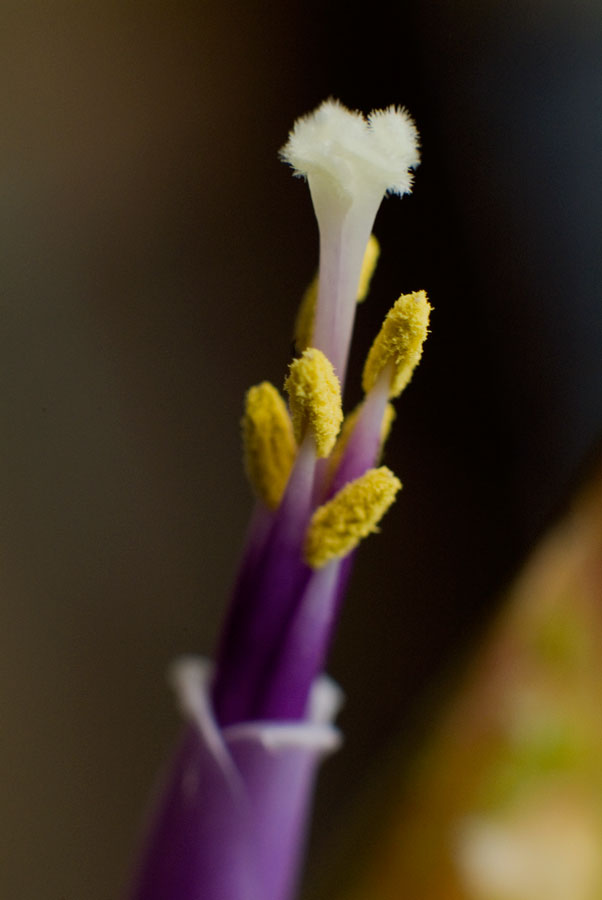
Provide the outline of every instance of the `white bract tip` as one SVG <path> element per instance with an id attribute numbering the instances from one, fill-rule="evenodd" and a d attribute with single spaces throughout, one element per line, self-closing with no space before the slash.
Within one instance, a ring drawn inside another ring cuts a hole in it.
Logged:
<path id="1" fill-rule="evenodd" d="M 374 111 L 366 118 L 360 113 L 350 111 L 336 100 L 330 99 L 321 104 L 314 112 L 297 120 L 281 153 L 281 157 L 295 169 L 295 173 L 304 177 L 323 176 L 333 180 L 344 193 L 353 194 L 359 188 L 372 187 L 383 192 L 403 194 L 411 190 L 412 178 L 410 170 L 419 164 L 418 134 L 412 119 L 406 111 L 392 106 L 385 110 Z"/>

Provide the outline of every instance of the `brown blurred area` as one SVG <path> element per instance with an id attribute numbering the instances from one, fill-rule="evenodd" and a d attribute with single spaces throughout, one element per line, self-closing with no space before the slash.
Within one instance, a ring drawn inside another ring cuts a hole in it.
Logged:
<path id="1" fill-rule="evenodd" d="M 100 898 L 118 895 L 150 787 L 178 726 L 163 676 L 167 662 L 181 651 L 210 652 L 250 503 L 240 466 L 238 428 L 242 394 L 248 382 L 272 373 L 268 350 L 280 337 L 284 367 L 292 308 L 278 296 L 314 264 L 294 262 L 295 233 L 281 213 L 284 200 L 262 186 L 280 175 L 275 153 L 296 110 L 273 72 L 288 65 L 296 50 L 274 10 L 186 3 L 18 4 L 1 12 L 2 148 L 0 152 L 2 263 L 0 312 L 2 440 L 1 496 L 2 618 L 2 803 L 0 893 L 5 897 Z"/>
<path id="2" fill-rule="evenodd" d="M 0 10 L 0 407 L 1 411 L 0 536 L 2 737 L 0 741 L 0 894 L 9 897 L 98 900 L 119 895 L 150 786 L 179 725 L 163 676 L 168 661 L 181 652 L 211 652 L 251 503 L 240 465 L 238 423 L 244 389 L 265 377 L 281 383 L 296 303 L 316 264 L 317 242 L 308 194 L 275 157 L 293 120 L 330 94 L 363 109 L 400 102 L 414 112 L 423 136 L 424 158 L 412 199 L 387 202 L 378 222 L 384 261 L 374 283 L 374 303 L 359 316 L 358 360 L 399 290 L 428 289 L 436 311 L 423 365 L 403 405 L 387 460 L 403 476 L 405 497 L 361 559 L 331 669 L 350 696 L 343 721 L 348 747 L 326 768 L 316 838 L 332 828 L 353 779 L 361 780 L 380 746 L 413 715 L 417 699 L 488 614 L 488 604 L 566 491 L 597 432 L 602 414 L 599 206 L 600 94 L 595 79 L 601 19 L 594 5 L 491 4 L 485 9 L 467 2 L 382 5 L 358 15 L 340 4 L 165 2 L 25 2 Z M 516 113 L 516 142 L 506 126 Z"/>
<path id="3" fill-rule="evenodd" d="M 597 900 L 602 888 L 602 718 L 600 714 L 600 677 L 602 637 L 602 466 L 598 465 L 562 515 L 535 546 L 511 587 L 445 709 L 430 721 L 428 737 L 410 763 L 399 758 L 400 745 L 388 747 L 356 801 L 356 812 L 331 842 L 330 854 L 312 899 L 397 900 L 406 893 L 419 900 Z"/>

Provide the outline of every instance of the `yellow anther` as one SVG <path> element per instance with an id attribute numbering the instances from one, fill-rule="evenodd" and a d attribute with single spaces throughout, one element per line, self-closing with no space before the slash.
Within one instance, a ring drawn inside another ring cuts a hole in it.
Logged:
<path id="1" fill-rule="evenodd" d="M 314 329 L 318 287 L 318 277 L 317 273 L 308 286 L 301 301 L 297 314 L 294 327 L 294 339 L 297 352 L 301 353 L 311 345 Z"/>
<path id="2" fill-rule="evenodd" d="M 381 451 L 389 436 L 392 426 L 396 416 L 396 412 L 393 404 L 387 403 L 383 417 L 381 428 Z"/>
<path id="3" fill-rule="evenodd" d="M 357 301 L 360 302 L 364 300 L 368 293 L 372 277 L 376 267 L 380 252 L 380 246 L 378 241 L 374 235 L 371 235 L 368 242 L 364 256 L 358 287 L 357 296 Z"/>
<path id="4" fill-rule="evenodd" d="M 328 461 L 330 474 L 334 473 L 338 467 L 354 429 L 363 406 L 363 403 L 357 406 L 354 410 L 345 416 L 341 430 L 333 450 Z M 396 413 L 393 404 L 387 403 L 384 413 L 381 425 L 381 450 L 388 438 Z"/>
<path id="5" fill-rule="evenodd" d="M 245 399 L 245 409 L 242 423 L 245 468 L 250 482 L 258 497 L 270 508 L 275 509 L 280 502 L 296 455 L 296 445 L 291 421 L 284 401 L 275 387 L 266 381 L 249 389 Z"/>
<path id="6" fill-rule="evenodd" d="M 342 420 L 341 397 L 340 383 L 329 360 L 320 350 L 309 348 L 303 352 L 302 356 L 292 362 L 284 386 L 288 394 L 295 436 L 300 444 L 308 428 L 315 439 L 317 455 L 322 458 L 328 456 L 335 442 Z"/>
<path id="7" fill-rule="evenodd" d="M 414 370 L 422 355 L 423 344 L 428 332 L 429 315 L 431 308 L 424 290 L 400 297 L 389 312 L 378 335 L 369 352 L 363 372 L 363 388 L 366 393 L 373 387 L 381 373 L 388 365 L 392 364 L 392 373 L 389 396 L 394 397 L 398 396 L 411 379 Z"/>
<path id="8" fill-rule="evenodd" d="M 297 352 L 302 353 L 307 347 L 311 346 L 314 328 L 318 288 L 318 276 L 317 273 L 308 286 L 301 301 L 295 321 L 294 332 L 294 339 Z M 375 236 L 371 234 L 365 253 L 358 286 L 357 302 L 363 301 L 368 293 L 372 276 L 376 266 L 380 252 L 380 246 Z"/>
<path id="9" fill-rule="evenodd" d="M 378 530 L 378 523 L 393 502 L 397 493 L 401 487 L 401 482 L 386 466 L 369 470 L 362 476 L 346 485 L 328 502 L 316 510 L 310 522 L 305 543 L 305 559 L 312 568 L 320 568 L 335 559 L 343 557 L 352 551 L 365 536 Z"/>

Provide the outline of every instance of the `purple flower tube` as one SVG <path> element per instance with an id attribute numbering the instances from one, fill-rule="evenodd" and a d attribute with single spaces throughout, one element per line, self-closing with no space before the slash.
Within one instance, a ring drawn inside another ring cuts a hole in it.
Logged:
<path id="1" fill-rule="evenodd" d="M 247 723 L 220 729 L 212 713 L 209 690 L 211 669 L 206 662 L 190 658 L 175 663 L 171 677 L 187 724 L 169 768 L 162 781 L 152 813 L 131 896 L 132 900 L 200 900 L 206 898 L 225 900 L 284 900 L 291 896 L 296 884 L 316 770 L 322 757 L 339 747 L 340 735 L 330 723 L 340 704 L 339 690 L 327 679 L 321 679 L 314 686 L 306 721 L 291 723 Z"/>

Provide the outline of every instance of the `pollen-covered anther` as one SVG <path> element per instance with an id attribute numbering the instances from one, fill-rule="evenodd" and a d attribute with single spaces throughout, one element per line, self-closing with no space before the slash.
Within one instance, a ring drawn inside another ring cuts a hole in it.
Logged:
<path id="1" fill-rule="evenodd" d="M 312 517 L 306 536 L 304 553 L 307 563 L 314 568 L 321 568 L 332 560 L 346 556 L 369 534 L 378 531 L 378 523 L 392 504 L 401 486 L 399 479 L 386 466 L 368 470 L 364 475 L 346 485 L 329 501 L 317 509 Z"/>
<path id="2" fill-rule="evenodd" d="M 273 510 L 279 505 L 295 459 L 296 447 L 292 423 L 283 399 L 277 390 L 271 383 L 265 381 L 249 389 L 245 399 L 245 409 L 242 424 L 245 470 L 257 497 Z"/>
<path id="3" fill-rule="evenodd" d="M 410 381 L 414 370 L 421 358 L 424 341 L 428 333 L 428 325 L 431 308 L 424 290 L 401 296 L 390 310 L 377 337 L 370 350 L 363 370 L 363 388 L 366 393 L 371 390 L 386 367 L 391 366 L 390 398 L 398 396 Z"/>
<path id="4" fill-rule="evenodd" d="M 295 436 L 300 444 L 309 429 L 314 439 L 318 457 L 327 457 L 332 449 L 342 422 L 341 393 L 340 384 L 332 365 L 324 353 L 315 348 L 308 348 L 303 352 L 302 356 L 292 362 L 284 385 L 288 395 Z"/>

